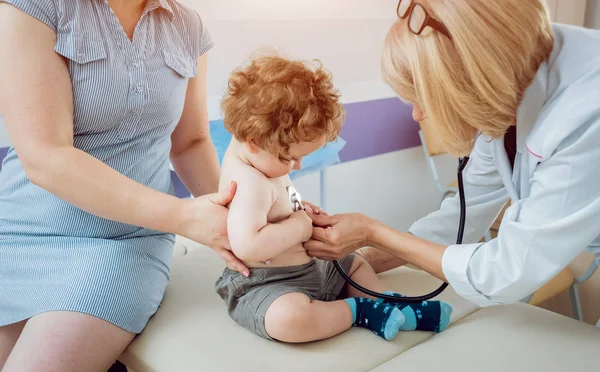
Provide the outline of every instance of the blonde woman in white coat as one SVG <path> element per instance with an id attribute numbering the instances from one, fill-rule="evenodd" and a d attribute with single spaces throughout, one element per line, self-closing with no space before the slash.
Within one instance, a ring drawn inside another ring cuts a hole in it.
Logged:
<path id="1" fill-rule="evenodd" d="M 449 283 L 459 295 L 480 306 L 517 302 L 539 289 L 586 249 L 598 250 L 600 246 L 600 32 L 566 25 L 551 24 L 544 0 L 401 0 L 398 6 L 398 19 L 387 34 L 382 59 L 384 78 L 400 97 L 414 106 L 413 115 L 416 121 L 428 120 L 447 150 L 457 156 L 471 156 L 464 173 L 467 218 L 463 244 L 455 245 L 459 215 L 459 196 L 446 200 L 439 210 L 416 222 L 407 232 L 399 231 L 359 213 L 338 215 L 314 214 L 315 228 L 312 240 L 304 245 L 311 255 L 326 259 L 338 258 L 358 249 L 379 273 L 408 262 Z M 497 238 L 484 243 L 480 241 L 508 200 L 512 202 L 505 212 Z"/>

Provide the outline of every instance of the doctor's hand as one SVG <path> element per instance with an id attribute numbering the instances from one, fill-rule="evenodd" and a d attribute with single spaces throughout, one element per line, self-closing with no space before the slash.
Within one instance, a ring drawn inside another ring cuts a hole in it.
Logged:
<path id="1" fill-rule="evenodd" d="M 214 250 L 226 263 L 229 268 L 248 276 L 250 270 L 232 253 L 227 233 L 227 222 L 228 210 L 227 206 L 232 200 L 236 192 L 237 185 L 233 182 L 228 188 L 220 192 L 201 196 L 197 198 L 185 200 L 184 206 L 182 210 L 182 227 L 178 234 L 204 245 Z"/>
<path id="2" fill-rule="evenodd" d="M 317 215 L 321 214 L 328 215 L 327 213 L 322 210 L 323 209 L 314 204 L 306 201 L 303 201 L 302 203 L 307 211 L 307 213 L 313 213 Z"/>
<path id="3" fill-rule="evenodd" d="M 339 259 L 358 249 L 368 245 L 369 227 L 370 219 L 361 213 L 342 214 L 330 216 L 323 213 L 317 214 L 306 211 L 313 220 L 313 234 L 310 240 L 304 243 L 304 247 L 310 256 L 326 260 L 330 260 Z"/>

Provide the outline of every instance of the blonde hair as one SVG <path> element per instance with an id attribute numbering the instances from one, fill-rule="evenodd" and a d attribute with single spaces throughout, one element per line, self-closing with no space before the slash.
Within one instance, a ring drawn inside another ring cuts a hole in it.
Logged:
<path id="1" fill-rule="evenodd" d="M 544 0 L 419 0 L 430 15 L 441 22 L 449 30 L 452 40 L 436 31 L 418 36 L 409 31 L 406 20 L 398 20 L 390 29 L 385 40 L 381 62 L 383 79 L 403 100 L 421 106 L 447 151 L 457 156 L 469 155 L 477 133 L 494 138 L 501 138 L 509 127 L 516 124 L 516 113 L 524 92 L 533 79 L 541 63 L 547 59 L 553 48 L 553 38 L 549 13 Z"/>
<path id="2" fill-rule="evenodd" d="M 221 102 L 225 128 L 241 142 L 251 142 L 263 149 L 271 152 L 281 158 L 288 153 L 291 143 L 312 142 L 324 138 L 329 142 L 334 141 L 340 133 L 345 116 L 345 110 L 339 100 L 340 96 L 333 84 L 331 74 L 323 68 L 319 60 L 312 64 L 306 61 L 292 60 L 276 55 L 267 55 L 254 58 L 248 66 L 240 67 L 231 74 L 226 93 Z"/>

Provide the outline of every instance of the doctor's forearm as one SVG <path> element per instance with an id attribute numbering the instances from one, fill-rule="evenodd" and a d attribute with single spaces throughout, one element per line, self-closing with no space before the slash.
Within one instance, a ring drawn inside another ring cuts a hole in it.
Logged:
<path id="1" fill-rule="evenodd" d="M 370 224 L 369 233 L 369 245 L 395 256 L 414 265 L 444 281 L 447 281 L 442 269 L 442 257 L 447 247 L 442 245 L 430 242 L 406 232 L 399 231 L 392 228 L 377 220 L 373 220 Z"/>

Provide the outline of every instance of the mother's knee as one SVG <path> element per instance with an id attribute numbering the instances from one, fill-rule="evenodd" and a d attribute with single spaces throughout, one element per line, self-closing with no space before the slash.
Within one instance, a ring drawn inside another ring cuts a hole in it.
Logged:
<path id="1" fill-rule="evenodd" d="M 126 331 L 108 322 L 90 315 L 73 312 L 49 312 L 34 316 L 27 323 L 5 366 L 5 371 L 38 371 L 42 372 L 48 370 L 75 371 L 106 371 L 114 362 L 134 338 L 135 334 Z"/>

